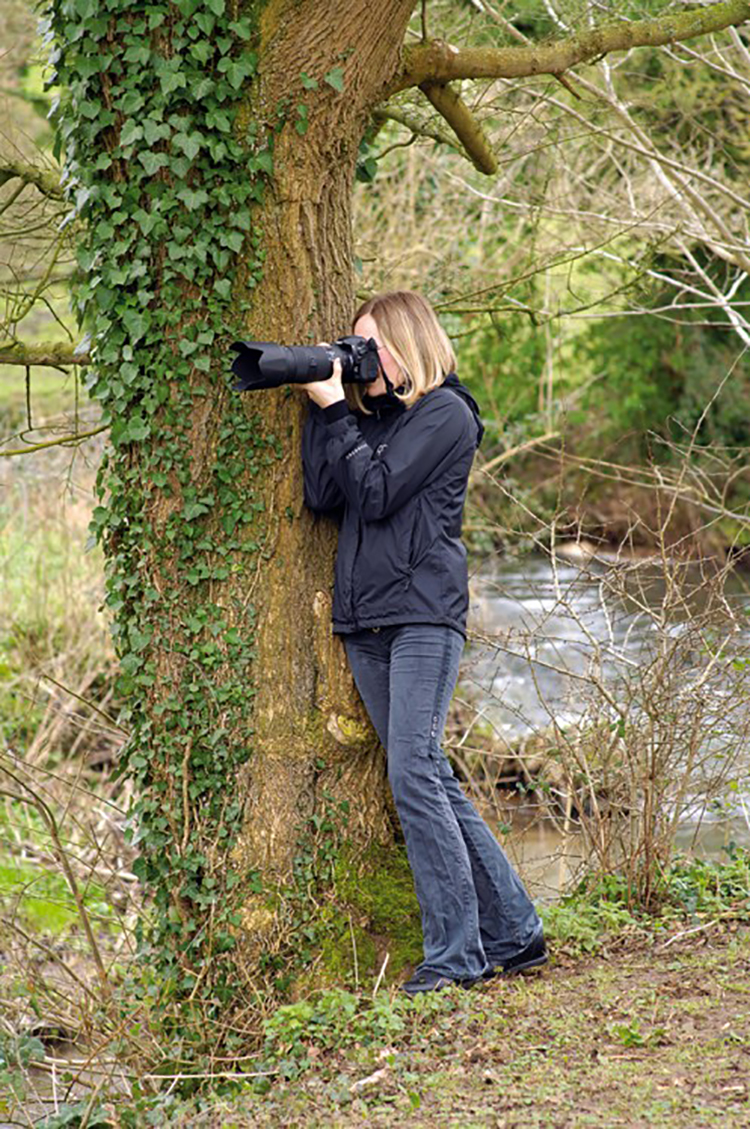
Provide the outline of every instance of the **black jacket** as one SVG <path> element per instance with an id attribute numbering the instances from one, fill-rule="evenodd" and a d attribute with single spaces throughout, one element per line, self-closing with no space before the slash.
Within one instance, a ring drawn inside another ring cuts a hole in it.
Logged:
<path id="1" fill-rule="evenodd" d="M 462 517 L 469 471 L 484 430 L 476 401 L 452 373 L 441 386 L 430 391 L 408 409 L 387 394 L 367 401 L 377 411 L 371 417 L 352 410 L 344 400 L 323 409 L 311 401 L 302 439 L 305 504 L 316 513 L 331 513 L 339 524 L 332 616 L 334 634 L 345 634 L 373 626 L 412 623 L 448 624 L 466 636 L 468 589 L 466 550 L 461 540 Z"/>

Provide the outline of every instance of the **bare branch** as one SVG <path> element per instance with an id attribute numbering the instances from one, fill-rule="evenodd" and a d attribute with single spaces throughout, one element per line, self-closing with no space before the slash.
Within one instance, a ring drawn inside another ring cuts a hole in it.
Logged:
<path id="1" fill-rule="evenodd" d="M 38 345 L 24 344 L 20 342 L 16 342 L 11 345 L 0 346 L 0 364 L 19 365 L 37 365 L 54 367 L 67 364 L 87 365 L 92 363 L 92 358 L 88 351 L 77 352 L 77 347 L 68 342 L 57 342 Z"/>
<path id="2" fill-rule="evenodd" d="M 402 72 L 386 90 L 386 97 L 400 90 L 428 82 L 443 84 L 459 79 L 486 78 L 514 78 L 545 74 L 558 76 L 579 63 L 592 61 L 614 52 L 644 46 L 661 46 L 738 26 L 750 19 L 750 3 L 745 0 L 728 0 L 708 7 L 644 20 L 603 25 L 554 42 L 523 47 L 484 47 L 459 49 L 443 41 L 436 40 L 404 47 Z"/>
<path id="3" fill-rule="evenodd" d="M 88 431 L 70 434 L 54 439 L 10 450 L 0 450 L 0 458 L 20 457 L 33 453 L 39 450 L 60 446 L 65 447 L 78 446 L 87 439 L 108 430 L 110 424 L 103 424 L 98 427 Z"/>
<path id="4" fill-rule="evenodd" d="M 445 85 L 427 82 L 420 85 L 422 91 L 434 107 L 452 128 L 461 142 L 467 155 L 479 172 L 492 176 L 498 170 L 498 163 L 480 124 L 456 91 Z"/>
<path id="5" fill-rule="evenodd" d="M 21 161 L 6 160 L 0 166 L 0 186 L 14 179 L 19 179 L 25 183 L 35 185 L 42 194 L 55 199 L 65 199 L 59 182 L 59 178 L 55 173 Z"/>
<path id="6" fill-rule="evenodd" d="M 414 135 L 446 145 L 455 150 L 461 151 L 456 139 L 446 130 L 431 126 L 421 121 L 418 117 L 396 106 L 377 109 L 372 115 L 373 120 L 378 126 L 388 120 L 392 120 L 410 130 Z"/>

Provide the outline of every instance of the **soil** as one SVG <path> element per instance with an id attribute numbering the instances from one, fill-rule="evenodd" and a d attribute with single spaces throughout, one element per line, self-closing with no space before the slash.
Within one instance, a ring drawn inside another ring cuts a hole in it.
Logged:
<path id="1" fill-rule="evenodd" d="M 728 1129 L 750 1127 L 750 929 L 746 925 L 716 923 L 668 943 L 661 940 L 574 961 L 555 953 L 549 965 L 535 977 L 498 979 L 467 991 L 449 989 L 453 1007 L 415 1025 L 413 1033 L 391 1048 L 356 1048 L 340 1055 L 321 1055 L 313 1070 L 294 1082 L 276 1083 L 267 1094 L 235 1097 L 190 1120 L 190 1125 L 241 1129 L 245 1126 L 392 1126 L 514 1129 L 586 1127 L 694 1127 L 720 1125 Z"/>

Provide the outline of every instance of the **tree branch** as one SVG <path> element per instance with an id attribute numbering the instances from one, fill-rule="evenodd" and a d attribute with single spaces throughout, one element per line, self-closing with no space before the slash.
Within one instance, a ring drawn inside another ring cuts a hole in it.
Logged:
<path id="1" fill-rule="evenodd" d="M 477 170 L 488 175 L 495 174 L 499 165 L 480 124 L 457 93 L 448 86 L 436 83 L 426 82 L 419 85 L 420 89 L 435 108 L 453 129 L 462 144 L 467 155 Z"/>
<path id="2" fill-rule="evenodd" d="M 0 364 L 17 365 L 37 365 L 54 367 L 67 364 L 87 365 L 93 363 L 89 351 L 76 352 L 76 347 L 69 342 L 57 342 L 41 345 L 29 345 L 18 342 L 8 345 L 0 345 Z"/>
<path id="3" fill-rule="evenodd" d="M 28 445 L 22 448 L 7 450 L 0 449 L 0 458 L 24 456 L 39 450 L 59 446 L 67 447 L 78 445 L 87 439 L 108 430 L 110 424 L 103 424 L 93 429 L 85 432 L 70 434 L 54 439 Z"/>
<path id="4" fill-rule="evenodd" d="M 0 186 L 14 179 L 21 179 L 24 183 L 35 185 L 43 195 L 56 199 L 64 200 L 64 195 L 59 182 L 59 178 L 55 173 L 21 161 L 5 160 L 0 167 Z"/>
<path id="5" fill-rule="evenodd" d="M 417 136 L 432 140 L 460 152 L 461 150 L 456 138 L 447 131 L 436 127 L 432 127 L 420 120 L 418 116 L 398 107 L 382 107 L 373 111 L 371 118 L 377 125 L 381 125 L 388 120 L 392 120 L 408 129 Z"/>
<path id="6" fill-rule="evenodd" d="M 523 47 L 490 48 L 484 47 L 459 49 L 443 41 L 436 40 L 403 47 L 403 69 L 384 93 L 386 97 L 406 88 L 427 83 L 443 84 L 458 79 L 527 77 L 540 74 L 560 75 L 575 64 L 591 61 L 613 52 L 643 46 L 661 46 L 737 26 L 750 19 L 750 2 L 746 0 L 725 0 L 709 7 L 637 21 L 606 24 L 554 42 Z"/>

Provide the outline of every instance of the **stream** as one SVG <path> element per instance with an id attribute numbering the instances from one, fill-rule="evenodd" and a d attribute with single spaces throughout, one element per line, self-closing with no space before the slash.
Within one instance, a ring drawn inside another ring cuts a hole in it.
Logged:
<path id="1" fill-rule="evenodd" d="M 657 560 L 574 553 L 564 556 L 562 547 L 553 563 L 541 552 L 515 558 L 496 557 L 470 567 L 469 641 L 464 652 L 457 692 L 473 702 L 498 737 L 511 741 L 548 728 L 553 717 L 562 725 L 573 725 L 584 717 L 592 696 L 590 674 L 617 696 L 622 693 L 623 677 L 635 680 L 665 646 L 679 667 L 675 691 L 689 695 L 707 662 L 700 649 L 701 638 L 724 643 L 728 663 L 699 692 L 714 695 L 705 713 L 706 732 L 701 738 L 702 752 L 721 758 L 729 740 L 736 750 L 735 785 L 725 791 L 729 804 L 713 810 L 697 797 L 687 804 L 674 839 L 676 850 L 718 860 L 730 843 L 750 847 L 750 744 L 744 737 L 750 730 L 750 666 L 743 672 L 748 691 L 742 694 L 742 678 L 733 664 L 750 655 L 750 577 L 736 571 L 728 575 L 717 599 L 698 564 L 675 570 Z M 498 790 L 497 801 L 476 801 L 521 873 L 532 895 L 546 900 L 561 895 L 582 860 L 580 834 L 572 831 L 563 844 L 562 821 L 545 818 L 529 798 Z M 695 630 L 695 616 L 702 622 L 702 634 Z"/>

